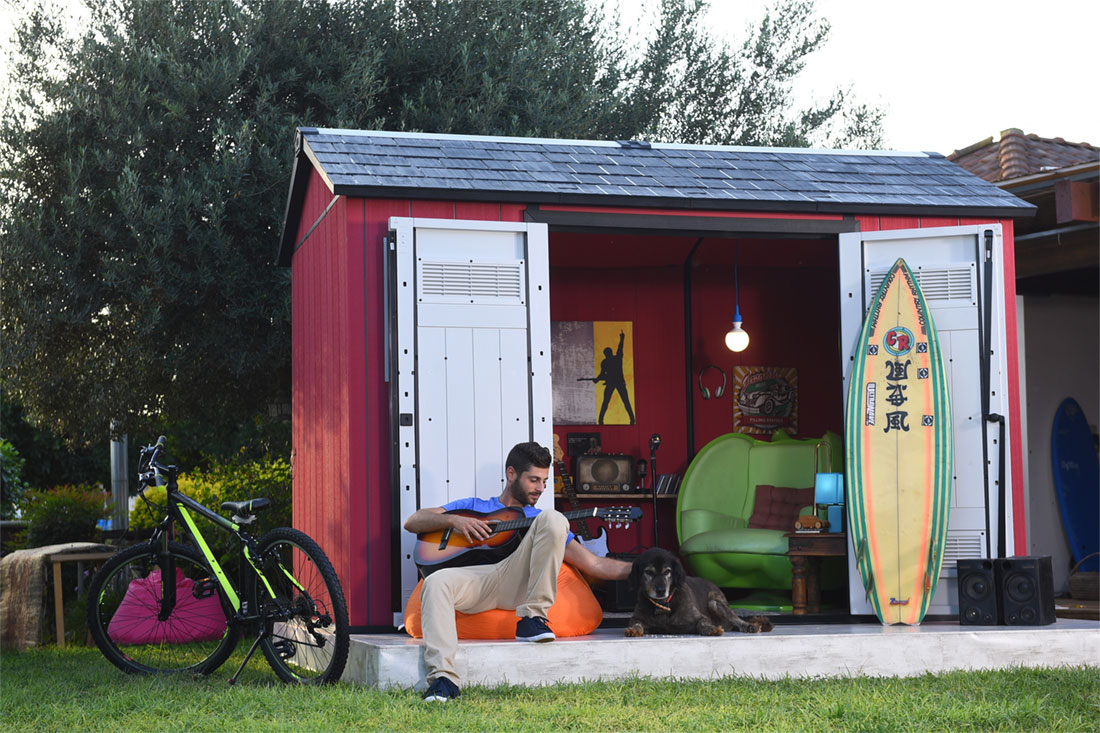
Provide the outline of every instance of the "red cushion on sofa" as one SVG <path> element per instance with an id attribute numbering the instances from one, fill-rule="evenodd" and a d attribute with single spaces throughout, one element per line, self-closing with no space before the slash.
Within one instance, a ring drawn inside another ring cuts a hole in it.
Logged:
<path id="1" fill-rule="evenodd" d="M 750 528 L 775 529 L 793 533 L 795 523 L 802 509 L 812 505 L 814 500 L 813 487 L 800 489 L 767 485 L 757 485 L 753 512 L 746 525 Z"/>

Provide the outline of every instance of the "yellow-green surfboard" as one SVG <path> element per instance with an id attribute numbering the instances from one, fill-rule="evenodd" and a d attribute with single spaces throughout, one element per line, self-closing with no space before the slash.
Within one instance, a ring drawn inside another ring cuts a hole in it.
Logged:
<path id="1" fill-rule="evenodd" d="M 846 466 L 849 525 L 859 571 L 869 602 L 883 624 L 919 624 L 929 607 L 940 573 L 949 513 L 952 471 L 952 429 L 949 394 L 941 351 L 932 317 L 914 276 L 902 258 L 897 260 L 885 277 L 869 309 L 857 344 L 849 387 L 846 415 Z"/>

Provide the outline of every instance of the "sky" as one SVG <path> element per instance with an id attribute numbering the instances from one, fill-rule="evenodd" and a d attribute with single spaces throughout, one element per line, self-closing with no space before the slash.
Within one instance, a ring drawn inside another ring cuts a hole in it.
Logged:
<path id="1" fill-rule="evenodd" d="M 1095 0 L 996 0 L 922 0 L 916 3 L 887 0 L 816 0 L 817 11 L 832 25 L 827 45 L 811 57 L 795 89 L 802 100 L 814 97 L 814 92 L 850 85 L 856 98 L 885 110 L 885 148 L 948 154 L 1014 127 L 1044 137 L 1100 145 L 1100 3 Z M 740 42 L 747 22 L 762 18 L 766 0 L 712 0 L 714 29 Z M 620 0 L 636 4 L 650 0 Z"/>
<path id="2" fill-rule="evenodd" d="M 1100 145 L 1100 93 L 1097 72 L 1100 67 L 1100 5 L 1097 0 L 997 0 L 926 0 L 900 3 L 894 0 L 816 0 L 817 12 L 830 22 L 832 29 L 826 46 L 808 59 L 807 67 L 795 86 L 796 99 L 803 103 L 826 97 L 839 86 L 850 87 L 856 100 L 883 108 L 886 149 L 951 153 L 1013 127 L 1042 136 Z M 712 0 L 711 23 L 715 31 L 737 45 L 745 36 L 746 26 L 760 19 L 769 0 Z M 11 17 L 20 0 L 0 0 L 0 33 L 6 49 Z M 619 5 L 625 18 L 637 17 L 657 0 L 604 0 Z M 0 74 L 7 74 L 6 65 L 0 60 Z"/>

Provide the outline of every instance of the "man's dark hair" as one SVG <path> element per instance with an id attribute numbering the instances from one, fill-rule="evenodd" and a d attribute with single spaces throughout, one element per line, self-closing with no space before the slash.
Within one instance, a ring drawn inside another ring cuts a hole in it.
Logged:
<path id="1" fill-rule="evenodd" d="M 549 468 L 552 459 L 548 449 L 535 442 L 525 442 L 515 445 L 510 451 L 506 460 L 506 467 L 512 467 L 518 474 L 522 474 L 532 466 L 543 468 Z"/>

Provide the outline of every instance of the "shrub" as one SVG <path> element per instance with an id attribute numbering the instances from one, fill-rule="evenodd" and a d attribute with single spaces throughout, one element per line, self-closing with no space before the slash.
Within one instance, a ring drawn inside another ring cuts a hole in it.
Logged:
<path id="1" fill-rule="evenodd" d="M 108 495 L 100 484 L 61 485 L 48 490 L 27 492 L 21 505 L 23 516 L 29 523 L 27 534 L 27 546 L 34 547 L 70 542 L 99 540 L 98 522 L 110 515 Z"/>
<path id="2" fill-rule="evenodd" d="M 291 468 L 289 462 L 281 458 L 267 458 L 262 460 L 242 462 L 237 461 L 212 466 L 208 471 L 195 470 L 179 477 L 179 487 L 182 493 L 217 512 L 224 501 L 239 501 L 258 498 L 268 498 L 273 503 L 270 508 L 258 514 L 256 522 L 247 529 L 255 538 L 270 528 L 291 525 Z M 233 566 L 237 555 L 237 544 L 232 536 L 212 527 L 203 520 L 199 527 L 219 562 Z M 154 509 L 139 499 L 130 515 L 130 526 L 135 529 L 152 528 L 163 519 L 165 511 Z M 163 505 L 165 501 L 165 490 L 161 488 L 147 488 L 144 495 L 153 503 Z"/>
<path id="3" fill-rule="evenodd" d="M 6 439 L 0 439 L 0 519 L 10 519 L 14 514 L 22 499 L 26 486 L 22 478 L 25 461 L 20 455 L 17 449 Z"/>

